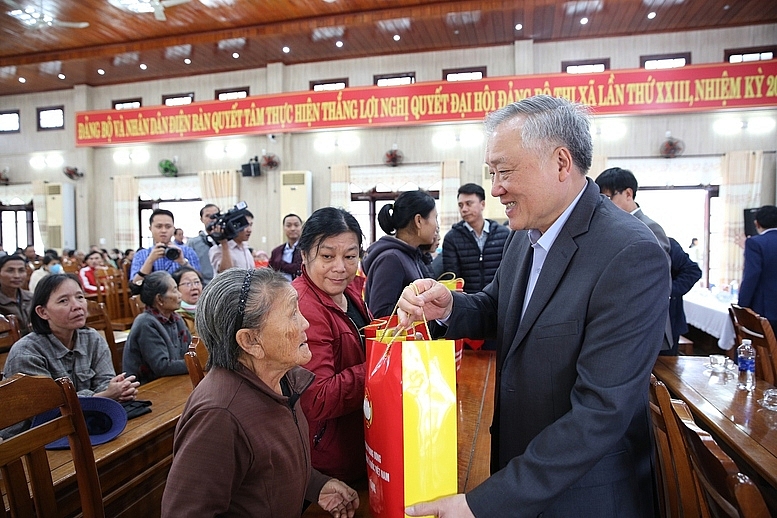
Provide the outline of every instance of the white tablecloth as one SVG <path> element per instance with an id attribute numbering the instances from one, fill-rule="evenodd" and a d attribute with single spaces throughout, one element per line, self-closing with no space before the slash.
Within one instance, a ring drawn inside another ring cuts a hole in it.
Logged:
<path id="1" fill-rule="evenodd" d="M 735 346 L 735 331 L 728 313 L 730 302 L 725 302 L 720 300 L 708 290 L 697 288 L 692 290 L 684 296 L 683 300 L 687 323 L 717 338 L 719 347 L 724 350 L 728 350 Z"/>

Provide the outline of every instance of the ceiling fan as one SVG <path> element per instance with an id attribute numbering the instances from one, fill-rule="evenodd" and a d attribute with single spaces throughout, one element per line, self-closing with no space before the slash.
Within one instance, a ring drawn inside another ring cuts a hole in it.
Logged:
<path id="1" fill-rule="evenodd" d="M 155 18 L 160 21 L 166 21 L 165 9 L 174 6 L 190 2 L 192 0 L 108 0 L 110 4 L 123 10 L 138 14 L 141 13 L 154 13 Z"/>
<path id="2" fill-rule="evenodd" d="M 12 10 L 7 12 L 8 15 L 15 18 L 28 28 L 33 29 L 38 29 L 48 27 L 55 27 L 74 28 L 81 29 L 89 27 L 89 22 L 74 22 L 58 20 L 43 12 L 43 4 L 38 5 L 29 5 L 25 6 L 12 0 L 4 0 L 5 4 L 9 6 Z"/>

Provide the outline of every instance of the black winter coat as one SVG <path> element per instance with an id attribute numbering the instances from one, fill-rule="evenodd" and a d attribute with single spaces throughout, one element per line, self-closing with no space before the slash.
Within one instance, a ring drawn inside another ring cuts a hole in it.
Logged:
<path id="1" fill-rule="evenodd" d="M 510 231 L 507 227 L 490 220 L 485 220 L 489 230 L 482 254 L 473 235 L 461 221 L 453 225 L 451 229 L 445 236 L 443 244 L 443 272 L 451 272 L 464 279 L 464 292 L 469 293 L 475 293 L 480 291 L 491 282 L 501 262 L 504 245 Z"/>

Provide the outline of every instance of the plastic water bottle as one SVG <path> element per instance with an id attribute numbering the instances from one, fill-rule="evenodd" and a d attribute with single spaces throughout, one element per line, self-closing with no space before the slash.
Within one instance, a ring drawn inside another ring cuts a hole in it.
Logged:
<path id="1" fill-rule="evenodd" d="M 739 374 L 737 388 L 743 390 L 752 391 L 755 386 L 755 366 L 756 352 L 749 339 L 743 339 L 742 343 L 737 349 Z"/>

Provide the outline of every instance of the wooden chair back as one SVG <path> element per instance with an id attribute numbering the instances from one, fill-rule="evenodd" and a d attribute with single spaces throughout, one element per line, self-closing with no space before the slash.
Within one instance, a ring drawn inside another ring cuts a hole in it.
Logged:
<path id="1" fill-rule="evenodd" d="M 55 495 L 47 453 L 44 448 L 46 444 L 63 437 L 68 437 L 84 518 L 104 518 L 104 513 L 100 482 L 86 425 L 74 386 L 68 378 L 61 378 L 56 381 L 48 377 L 17 374 L 0 383 L 0 399 L 3 403 L 3 411 L 0 415 L 0 429 L 22 422 L 51 409 L 60 408 L 62 415 L 49 422 L 21 433 L 0 443 L 0 483 L 5 493 L 12 516 L 25 517 L 52 518 L 60 516 Z M 6 516 L 4 503 L 0 515 Z"/>
<path id="2" fill-rule="evenodd" d="M 9 316 L 0 315 L 0 352 L 7 352 L 16 341 L 20 339 L 21 335 L 19 328 L 18 321 L 15 315 L 7 315 Z"/>
<path id="3" fill-rule="evenodd" d="M 65 273 L 70 273 L 78 275 L 80 269 L 78 263 L 75 261 L 67 260 L 67 261 L 63 258 L 61 262 L 62 268 Z"/>
<path id="4" fill-rule="evenodd" d="M 697 426 L 693 421 L 678 419 L 689 454 L 693 470 L 705 500 L 713 516 L 739 518 L 766 518 L 771 516 L 760 491 L 747 476 L 741 473 L 732 459 L 725 453 L 708 433 Z M 675 407 L 687 407 L 684 402 L 678 401 Z"/>
<path id="5" fill-rule="evenodd" d="M 87 302 L 87 318 L 86 325 L 96 330 L 103 332 L 111 353 L 114 370 L 117 374 L 122 372 L 122 368 L 123 344 L 120 348 L 115 342 L 114 331 L 110 317 L 107 312 L 104 304 L 89 300 Z"/>
<path id="6" fill-rule="evenodd" d="M 97 269 L 95 272 L 95 278 L 98 289 L 97 294 L 98 302 L 104 303 L 111 320 L 114 329 L 119 330 L 126 330 L 130 329 L 134 318 L 129 308 L 128 294 L 126 288 L 126 283 L 123 282 L 120 274 L 116 275 L 107 269 Z"/>
<path id="7" fill-rule="evenodd" d="M 649 398 L 651 416 L 656 444 L 657 477 L 661 517 L 695 517 L 709 516 L 702 509 L 699 496 L 683 438 L 672 408 L 672 401 L 665 385 L 651 374 Z"/>
<path id="8" fill-rule="evenodd" d="M 129 304 L 132 316 L 136 317 L 142 313 L 145 308 L 145 304 L 141 300 L 139 295 L 132 295 L 129 299 Z"/>
<path id="9" fill-rule="evenodd" d="M 768 319 L 762 317 L 749 308 L 744 308 L 732 303 L 731 307 L 739 339 L 750 339 L 756 351 L 756 376 L 772 385 L 777 384 L 777 340 Z"/>
<path id="10" fill-rule="evenodd" d="M 201 382 L 205 375 L 204 369 L 198 354 L 198 348 L 200 345 L 200 340 L 198 336 L 193 336 L 192 341 L 185 355 L 185 360 L 193 390 Z"/>

